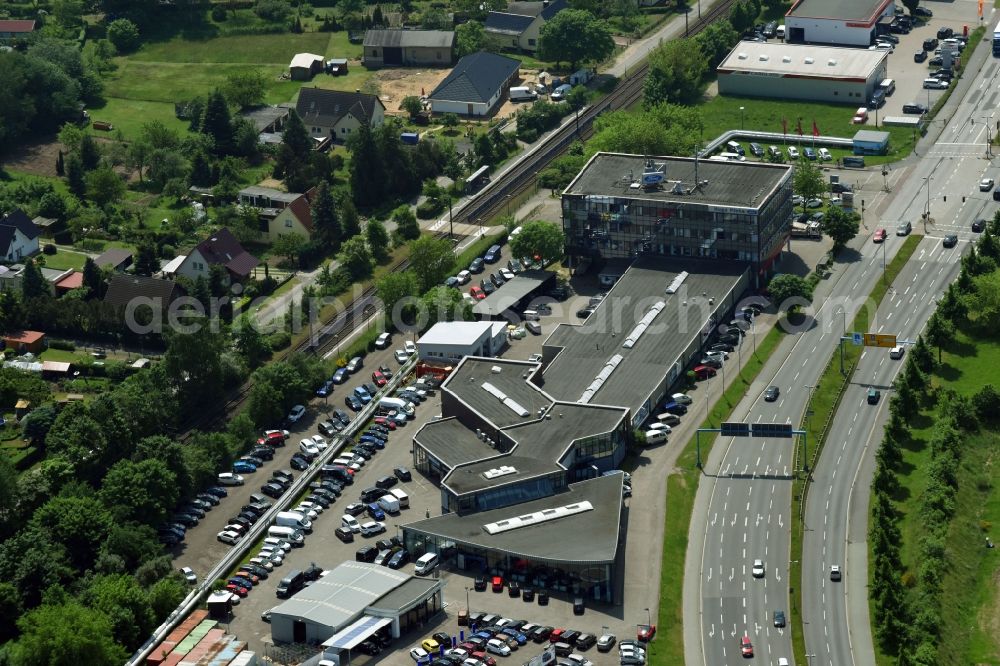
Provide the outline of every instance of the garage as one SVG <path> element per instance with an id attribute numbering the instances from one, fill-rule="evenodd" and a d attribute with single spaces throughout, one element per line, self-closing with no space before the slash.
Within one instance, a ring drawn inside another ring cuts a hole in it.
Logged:
<path id="1" fill-rule="evenodd" d="M 403 49 L 400 47 L 387 47 L 383 49 L 383 61 L 386 66 L 401 66 L 403 63 Z"/>

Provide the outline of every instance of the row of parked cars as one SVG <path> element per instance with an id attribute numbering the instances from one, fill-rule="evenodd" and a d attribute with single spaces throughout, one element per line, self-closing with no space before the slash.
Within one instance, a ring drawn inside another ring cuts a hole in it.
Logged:
<path id="1" fill-rule="evenodd" d="M 175 546 L 183 542 L 187 529 L 195 526 L 205 517 L 206 513 L 219 504 L 221 500 L 227 496 L 229 492 L 222 486 L 211 486 L 188 502 L 178 507 L 169 519 L 158 528 L 158 536 L 161 542 L 168 546 Z M 186 572 L 184 572 L 186 578 L 190 581 Z"/>

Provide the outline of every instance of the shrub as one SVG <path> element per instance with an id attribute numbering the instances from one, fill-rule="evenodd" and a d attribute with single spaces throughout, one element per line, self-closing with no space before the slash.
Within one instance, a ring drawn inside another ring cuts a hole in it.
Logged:
<path id="1" fill-rule="evenodd" d="M 211 17 L 213 21 L 218 22 L 224 22 L 227 18 L 227 14 L 225 8 L 219 5 L 214 5 L 211 13 Z"/>
<path id="2" fill-rule="evenodd" d="M 57 249 L 55 245 L 50 243 L 46 243 L 43 248 L 43 253 L 47 255 L 54 255 L 57 253 Z"/>
<path id="3" fill-rule="evenodd" d="M 280 350 L 290 346 L 291 341 L 291 337 L 289 333 L 285 331 L 280 331 L 268 336 L 267 340 L 272 350 Z"/>
<path id="4" fill-rule="evenodd" d="M 292 11 L 290 4 L 284 0 L 258 0 L 254 8 L 255 14 L 266 21 L 279 22 L 286 20 L 291 15 Z"/>
<path id="5" fill-rule="evenodd" d="M 440 213 L 443 209 L 441 203 L 431 200 L 426 200 L 417 206 L 416 213 L 417 218 L 422 219 L 429 219 L 434 217 Z"/>
<path id="6" fill-rule="evenodd" d="M 48 342 L 48 348 L 67 351 L 76 351 L 76 347 L 74 342 L 68 340 L 54 339 L 50 339 Z"/>
<path id="7" fill-rule="evenodd" d="M 137 48 L 140 43 L 140 36 L 138 28 L 135 23 L 127 19 L 121 18 L 115 20 L 108 26 L 107 33 L 107 38 L 115 47 L 121 53 L 127 53 Z"/>

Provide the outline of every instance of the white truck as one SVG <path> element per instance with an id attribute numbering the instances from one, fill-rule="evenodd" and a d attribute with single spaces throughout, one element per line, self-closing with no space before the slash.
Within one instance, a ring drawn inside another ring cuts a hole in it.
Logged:
<path id="1" fill-rule="evenodd" d="M 312 522 L 300 512 L 294 511 L 284 511 L 278 513 L 275 519 L 275 526 L 288 527 L 308 533 L 312 532 Z"/>
<path id="2" fill-rule="evenodd" d="M 820 223 L 814 221 L 804 222 L 792 221 L 791 236 L 793 237 L 818 239 L 822 237 Z"/>

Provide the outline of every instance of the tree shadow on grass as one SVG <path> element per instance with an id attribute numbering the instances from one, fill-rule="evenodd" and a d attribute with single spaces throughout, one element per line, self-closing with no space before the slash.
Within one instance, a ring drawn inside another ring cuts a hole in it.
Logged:
<path id="1" fill-rule="evenodd" d="M 168 41 L 176 37 L 194 41 L 207 40 L 220 36 L 221 32 L 217 25 L 207 20 L 204 11 L 179 11 L 161 10 L 153 15 L 149 21 L 143 24 L 143 38 L 145 42 L 155 42 Z"/>
<path id="2" fill-rule="evenodd" d="M 949 382 L 953 382 L 959 379 L 963 374 L 960 369 L 947 362 L 945 362 L 937 367 L 935 373 L 942 379 Z"/>
<path id="3" fill-rule="evenodd" d="M 910 497 L 912 493 L 907 487 L 899 485 L 890 495 L 890 498 L 897 503 L 905 503 Z M 908 476 L 914 470 L 914 466 L 905 463 L 900 466 L 898 473 L 899 476 Z"/>
<path id="4" fill-rule="evenodd" d="M 977 347 L 973 344 L 964 340 L 954 339 L 949 343 L 945 349 L 950 353 L 962 357 L 974 356 Z"/>

